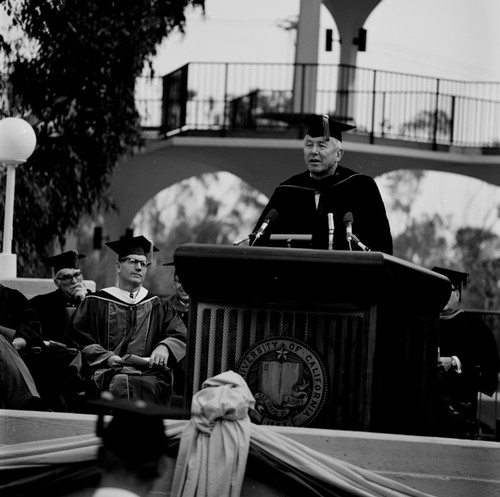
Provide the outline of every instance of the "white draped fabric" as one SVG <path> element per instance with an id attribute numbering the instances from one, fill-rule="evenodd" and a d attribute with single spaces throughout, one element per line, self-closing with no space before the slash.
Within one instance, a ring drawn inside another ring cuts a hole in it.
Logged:
<path id="1" fill-rule="evenodd" d="M 172 497 L 239 497 L 244 478 L 250 442 L 251 423 L 247 412 L 255 405 L 255 399 L 241 376 L 230 371 L 204 381 L 201 390 L 193 396 L 190 421 L 183 431 L 173 480 Z"/>

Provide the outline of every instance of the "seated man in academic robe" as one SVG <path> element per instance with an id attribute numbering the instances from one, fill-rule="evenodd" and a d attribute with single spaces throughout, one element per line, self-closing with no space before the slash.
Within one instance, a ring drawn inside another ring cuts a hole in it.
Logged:
<path id="1" fill-rule="evenodd" d="M 72 325 L 67 334 L 68 343 L 73 344 L 82 350 L 82 374 L 92 387 L 88 395 L 98 397 L 100 392 L 108 390 L 117 398 L 134 400 L 140 399 L 160 405 L 169 405 L 172 389 L 171 369 L 186 355 L 186 327 L 171 305 L 151 293 L 142 286 L 154 252 L 159 250 L 148 240 L 143 235 L 106 243 L 117 255 L 116 267 L 118 279 L 118 286 L 106 288 L 86 297 L 74 313 Z"/>
<path id="2" fill-rule="evenodd" d="M 0 284 L 0 408 L 13 409 L 44 409 L 42 401 L 34 380 L 25 362 L 21 356 L 30 353 L 37 353 L 43 344 L 40 335 L 40 326 L 35 314 L 26 297 L 19 291 Z"/>
<path id="3" fill-rule="evenodd" d="M 69 366 L 78 351 L 74 348 L 69 347 L 64 343 L 66 330 L 77 307 L 90 292 L 84 285 L 80 262 L 86 256 L 74 250 L 70 250 L 50 257 L 43 261 L 48 268 L 52 268 L 54 281 L 57 288 L 51 292 L 34 296 L 30 301 L 40 321 L 44 344 L 43 353 L 30 358 L 30 369 L 35 378 L 40 392 L 47 403 L 49 408 L 55 411 L 70 412 L 74 410 L 78 392 L 80 387 L 74 376 L 70 374 Z"/>
<path id="4" fill-rule="evenodd" d="M 51 292 L 34 296 L 30 301 L 41 323 L 43 338 L 46 342 L 53 341 L 64 343 L 65 331 L 71 316 L 76 308 L 90 292 L 83 283 L 83 276 L 79 261 L 87 256 L 71 250 L 48 258 L 43 261 L 48 268 L 52 268 L 54 281 L 57 289 Z"/>
<path id="5" fill-rule="evenodd" d="M 468 273 L 447 268 L 435 267 L 432 270 L 447 277 L 451 284 L 450 298 L 440 314 L 439 337 L 438 381 L 437 386 L 440 404 L 445 398 L 450 407 L 446 416 L 442 416 L 442 409 L 437 414 L 437 436 L 457 436 L 461 438 L 467 435 L 468 425 L 476 422 L 477 399 L 479 391 L 491 397 L 497 389 L 499 365 L 500 365 L 497 343 L 491 329 L 477 314 L 464 312 L 460 307 L 462 287 L 467 285 Z"/>

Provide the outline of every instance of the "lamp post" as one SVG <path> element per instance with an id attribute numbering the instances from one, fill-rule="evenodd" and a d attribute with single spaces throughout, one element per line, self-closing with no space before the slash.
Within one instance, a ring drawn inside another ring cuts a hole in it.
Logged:
<path id="1" fill-rule="evenodd" d="M 13 223 L 15 182 L 16 166 L 23 163 L 30 157 L 34 150 L 36 145 L 36 136 L 34 131 L 30 124 L 22 119 L 18 118 L 9 117 L 0 120 L 0 162 L 7 167 L 3 239 L 3 249 L 0 255 L 0 279 L 11 278 L 17 278 L 17 264 L 16 255 L 12 253 Z"/>

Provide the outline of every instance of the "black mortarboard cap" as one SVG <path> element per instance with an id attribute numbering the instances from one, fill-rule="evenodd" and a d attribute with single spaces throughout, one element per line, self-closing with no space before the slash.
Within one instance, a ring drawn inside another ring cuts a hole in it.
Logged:
<path id="1" fill-rule="evenodd" d="M 314 138 L 322 136 L 327 140 L 331 137 L 335 138 L 340 141 L 342 141 L 342 133 L 356 128 L 355 126 L 336 121 L 327 115 L 323 115 L 312 114 L 303 120 L 309 125 L 307 132 L 308 135 Z"/>
<path id="2" fill-rule="evenodd" d="M 129 255 L 144 255 L 151 258 L 152 253 L 158 251 L 159 249 L 153 245 L 153 243 L 144 236 L 140 235 L 141 236 L 122 238 L 119 240 L 105 243 L 110 249 L 117 253 L 120 259 Z"/>
<path id="3" fill-rule="evenodd" d="M 432 271 L 443 275 L 448 278 L 452 285 L 456 286 L 461 294 L 462 288 L 467 286 L 468 278 L 469 274 L 464 272 L 454 270 L 446 268 L 438 267 L 433 267 Z"/>
<path id="4" fill-rule="evenodd" d="M 110 392 L 105 392 L 100 400 L 89 401 L 87 405 L 92 406 L 97 410 L 98 417 L 96 427 L 96 435 L 101 437 L 104 447 L 126 463 L 139 464 L 154 461 L 167 452 L 167 439 L 164 418 L 172 419 L 185 417 L 188 413 L 186 410 L 160 406 L 140 400 L 130 400 L 114 399 Z M 107 424 L 104 419 L 107 414 L 111 414 L 112 418 Z"/>
<path id="5" fill-rule="evenodd" d="M 59 270 L 65 268 L 72 268 L 76 269 L 79 268 L 79 259 L 85 258 L 86 256 L 78 253 L 76 250 L 70 250 L 54 256 L 44 259 L 43 262 L 47 267 L 52 267 L 55 275 Z"/>

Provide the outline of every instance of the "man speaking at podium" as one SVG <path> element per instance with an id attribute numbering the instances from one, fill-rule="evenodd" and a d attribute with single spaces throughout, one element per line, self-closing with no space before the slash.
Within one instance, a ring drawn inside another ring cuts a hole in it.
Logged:
<path id="1" fill-rule="evenodd" d="M 313 115 L 306 118 L 308 128 L 304 141 L 304 158 L 307 170 L 284 181 L 276 188 L 261 215 L 250 238 L 252 245 L 261 245 L 266 246 L 271 244 L 270 234 L 311 235 L 310 247 L 317 249 L 344 250 L 372 250 L 392 254 L 392 238 L 384 204 L 374 179 L 339 165 L 344 152 L 342 146 L 342 133 L 355 127 L 350 125 L 336 121 L 326 115 Z"/>

